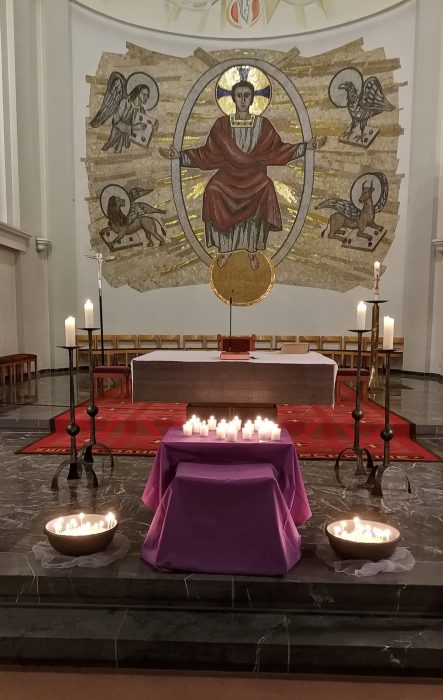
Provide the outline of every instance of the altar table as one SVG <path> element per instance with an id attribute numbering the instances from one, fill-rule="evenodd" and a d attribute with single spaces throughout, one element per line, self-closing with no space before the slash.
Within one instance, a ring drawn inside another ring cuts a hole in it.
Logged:
<path id="1" fill-rule="evenodd" d="M 179 350 L 158 350 L 136 358 L 132 362 L 133 401 L 235 404 L 272 404 L 283 403 L 333 405 L 335 379 L 338 367 L 335 361 L 316 352 L 301 354 L 287 354 L 269 351 L 252 351 L 248 360 L 221 360 L 219 351 Z"/>
<path id="2" fill-rule="evenodd" d="M 232 442 L 198 436 L 184 437 L 180 429 L 173 428 L 163 437 L 142 497 L 143 501 L 155 514 L 142 548 L 141 557 L 157 568 L 216 573 L 271 575 L 285 574 L 301 557 L 300 539 L 295 526 L 312 517 L 294 445 L 287 431 L 283 430 L 281 441 L 240 440 Z"/>

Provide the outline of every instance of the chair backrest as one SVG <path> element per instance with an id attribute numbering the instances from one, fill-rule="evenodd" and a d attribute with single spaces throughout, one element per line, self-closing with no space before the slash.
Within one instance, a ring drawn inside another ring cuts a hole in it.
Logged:
<path id="1" fill-rule="evenodd" d="M 218 349 L 218 339 L 217 335 L 206 335 L 204 336 L 205 340 L 205 348 L 208 349 Z"/>
<path id="2" fill-rule="evenodd" d="M 103 347 L 106 349 L 115 349 L 116 345 L 116 336 L 114 335 L 108 334 L 104 334 L 103 337 Z M 97 335 L 96 347 L 101 350 L 101 339 L 100 335 Z"/>
<path id="3" fill-rule="evenodd" d="M 136 348 L 138 343 L 138 339 L 137 335 L 116 335 L 116 348 Z"/>
<path id="4" fill-rule="evenodd" d="M 343 340 L 342 336 L 321 336 L 320 341 L 320 350 L 341 350 L 343 345 Z"/>
<path id="5" fill-rule="evenodd" d="M 255 335 L 255 349 L 272 350 L 273 346 L 273 335 Z"/>
<path id="6" fill-rule="evenodd" d="M 255 335 L 247 336 L 221 336 L 220 333 L 217 337 L 218 343 L 218 350 L 229 352 L 246 352 L 254 350 L 255 346 Z"/>
<path id="7" fill-rule="evenodd" d="M 164 335 L 160 334 L 158 337 L 159 341 L 159 348 L 164 349 L 170 349 L 174 348 L 175 349 L 180 348 L 180 335 L 176 334 L 172 334 Z"/>
<path id="8" fill-rule="evenodd" d="M 183 335 L 183 349 L 206 349 L 206 336 L 202 335 Z"/>
<path id="9" fill-rule="evenodd" d="M 158 340 L 158 336 L 151 334 L 143 334 L 138 336 L 138 349 L 149 349 L 153 350 L 159 348 Z"/>
<path id="10" fill-rule="evenodd" d="M 320 349 L 320 336 L 309 335 L 303 336 L 300 335 L 298 340 L 300 341 L 298 342 L 308 343 L 309 345 L 309 349 L 312 350 L 316 350 Z"/>
<path id="11" fill-rule="evenodd" d="M 309 349 L 309 344 L 304 342 L 284 342 L 281 344 L 281 348 L 280 352 L 283 354 L 303 354 L 308 353 Z"/>
<path id="12" fill-rule="evenodd" d="M 275 338 L 275 349 L 280 349 L 283 342 L 297 342 L 297 336 L 295 335 L 276 335 Z"/>

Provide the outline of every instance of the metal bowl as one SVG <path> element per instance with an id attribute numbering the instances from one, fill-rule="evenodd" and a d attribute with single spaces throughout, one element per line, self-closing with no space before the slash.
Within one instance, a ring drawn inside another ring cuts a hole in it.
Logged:
<path id="1" fill-rule="evenodd" d="M 345 539 L 334 534 L 334 529 L 344 523 L 348 532 L 353 531 L 354 519 L 341 519 L 328 524 L 325 528 L 325 532 L 332 548 L 342 559 L 363 559 L 375 561 L 388 558 L 394 551 L 400 539 L 400 531 L 390 525 L 370 520 L 362 520 L 360 521 L 363 526 L 369 525 L 372 528 L 389 529 L 391 534 L 388 540 L 384 540 L 380 542 L 362 542 Z"/>
<path id="2" fill-rule="evenodd" d="M 44 531 L 52 547 L 61 554 L 71 556 L 78 556 L 89 555 L 106 549 L 111 543 L 118 526 L 118 523 L 102 532 L 86 534 L 87 535 L 68 535 L 56 533 L 55 524 L 60 521 L 60 516 L 47 522 L 44 527 Z M 84 519 L 92 524 L 105 520 L 106 516 L 98 514 L 84 514 Z M 72 518 L 79 519 L 79 513 L 71 516 L 63 516 L 67 521 Z"/>

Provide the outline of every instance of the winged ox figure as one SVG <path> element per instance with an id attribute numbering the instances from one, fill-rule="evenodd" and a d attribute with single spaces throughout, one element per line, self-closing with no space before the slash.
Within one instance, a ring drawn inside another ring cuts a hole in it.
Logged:
<path id="1" fill-rule="evenodd" d="M 364 231 L 369 226 L 379 233 L 383 232 L 383 227 L 375 222 L 375 215 L 383 209 L 386 204 L 389 190 L 386 176 L 381 172 L 367 173 L 367 179 L 359 178 L 361 182 L 361 193 L 358 199 L 361 208 L 357 207 L 352 201 L 339 198 L 333 198 L 322 201 L 315 207 L 316 209 L 327 208 L 336 210 L 330 217 L 326 227 L 321 233 L 322 238 L 325 234 L 330 238 L 337 238 L 343 241 L 348 237 L 344 229 L 357 230 L 356 236 L 372 241 L 372 235 Z M 378 199 L 374 204 L 373 197 L 375 187 L 372 176 L 378 179 L 380 186 L 380 194 Z"/>
<path id="2" fill-rule="evenodd" d="M 345 135 L 349 136 L 359 124 L 361 135 L 358 140 L 363 141 L 365 128 L 369 119 L 374 116 L 386 111 L 392 111 L 395 107 L 385 98 L 381 84 L 377 77 L 371 76 L 364 81 L 360 91 L 352 81 L 345 81 L 338 86 L 338 88 L 347 92 L 347 108 L 352 120 L 351 124 L 346 131 Z"/>
<path id="3" fill-rule="evenodd" d="M 127 80 L 119 71 L 113 71 L 109 77 L 104 98 L 97 113 L 90 123 L 93 128 L 101 126 L 112 117 L 111 132 L 108 139 L 101 149 L 105 151 L 113 147 L 115 153 L 120 153 L 123 148 L 128 148 L 133 141 L 147 147 L 153 131 L 158 128 L 158 121 L 147 116 L 148 111 L 156 105 L 158 100 L 158 88 L 154 80 L 148 75 L 144 73 L 135 73 L 130 75 Z"/>

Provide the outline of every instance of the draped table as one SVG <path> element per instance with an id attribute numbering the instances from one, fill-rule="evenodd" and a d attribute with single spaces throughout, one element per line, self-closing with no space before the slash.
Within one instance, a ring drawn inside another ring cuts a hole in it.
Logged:
<path id="1" fill-rule="evenodd" d="M 294 445 L 287 431 L 283 429 L 280 441 L 244 440 L 240 438 L 234 443 L 215 438 L 215 432 L 208 437 L 183 436 L 181 429 L 173 428 L 163 438 L 142 496 L 143 503 L 154 511 L 154 517 L 142 548 L 141 557 L 158 568 L 219 573 L 235 573 L 269 575 L 284 574 L 297 562 L 301 554 L 300 540 L 296 527 L 312 517 Z"/>
<path id="2" fill-rule="evenodd" d="M 337 372 L 337 362 L 315 351 L 302 354 L 288 354 L 270 351 L 252 351 L 248 360 L 220 360 L 220 351 L 202 350 L 156 350 L 132 360 L 132 391 L 133 401 L 204 403 L 237 404 L 314 404 L 333 405 L 335 380 Z"/>

